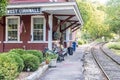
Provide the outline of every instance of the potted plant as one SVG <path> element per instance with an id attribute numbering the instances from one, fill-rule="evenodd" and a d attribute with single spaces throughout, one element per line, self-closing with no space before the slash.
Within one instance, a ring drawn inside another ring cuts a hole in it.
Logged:
<path id="1" fill-rule="evenodd" d="M 57 54 L 51 54 L 49 55 L 51 60 L 49 64 L 50 67 L 56 67 L 57 56 L 58 58 Z"/>
<path id="2" fill-rule="evenodd" d="M 45 61 L 47 65 L 48 64 L 50 63 L 50 58 L 51 57 L 47 56 Z"/>

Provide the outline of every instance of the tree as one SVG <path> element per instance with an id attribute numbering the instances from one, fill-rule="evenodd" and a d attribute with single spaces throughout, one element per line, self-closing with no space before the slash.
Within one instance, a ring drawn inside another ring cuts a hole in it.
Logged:
<path id="1" fill-rule="evenodd" d="M 120 0 L 109 0 L 108 4 L 106 5 L 108 6 L 106 10 L 107 16 L 106 23 L 109 24 L 111 31 L 112 31 L 117 34 L 119 35 L 119 39 L 120 37 Z"/>
<path id="2" fill-rule="evenodd" d="M 104 6 L 99 4 L 95 2 L 95 3 L 89 1 L 91 0 L 80 0 L 82 1 L 78 1 L 78 5 L 80 9 L 81 14 L 83 18 L 84 23 L 83 28 L 84 29 L 82 29 L 84 33 L 82 34 L 87 34 L 84 36 L 88 36 L 85 38 L 92 38 L 94 40 L 98 38 L 102 38 L 103 36 L 107 36 L 108 38 L 109 34 L 109 26 L 105 24 L 104 25 L 104 20 L 106 15 L 104 11 L 105 9 L 105 7 Z"/>
<path id="3" fill-rule="evenodd" d="M 0 0 L 0 17 L 1 17 L 6 14 L 6 8 L 8 0 Z"/>

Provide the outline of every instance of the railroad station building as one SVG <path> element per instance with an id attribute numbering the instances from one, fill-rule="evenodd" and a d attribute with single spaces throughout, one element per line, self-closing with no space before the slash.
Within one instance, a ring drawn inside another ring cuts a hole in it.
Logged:
<path id="1" fill-rule="evenodd" d="M 52 50 L 53 45 L 55 44 L 58 46 L 62 45 L 63 47 L 67 47 L 71 46 L 71 41 L 75 40 L 76 30 L 80 29 L 83 24 L 83 23 L 80 12 L 78 8 L 77 3 L 73 0 L 9 0 L 9 3 L 7 7 L 6 16 L 3 16 L 0 20 L 0 52 L 4 52 L 14 48 L 31 49 L 42 50 L 46 47 L 47 47 Z"/>

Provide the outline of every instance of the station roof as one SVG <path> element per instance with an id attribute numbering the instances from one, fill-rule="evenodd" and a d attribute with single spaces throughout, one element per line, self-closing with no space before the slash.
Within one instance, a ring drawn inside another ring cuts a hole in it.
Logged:
<path id="1" fill-rule="evenodd" d="M 76 22 L 80 24 L 80 28 L 83 24 L 83 21 L 79 10 L 76 2 L 54 2 L 42 3 L 38 2 L 35 2 L 31 3 L 19 3 L 9 4 L 7 7 L 8 11 L 10 9 L 22 9 L 26 8 L 24 9 L 35 8 L 39 8 L 40 9 L 40 13 L 34 14 L 37 15 L 42 14 L 43 11 L 48 13 L 50 14 L 57 15 L 55 16 L 61 20 L 64 20 L 70 16 L 74 15 L 74 17 L 72 17 L 68 20 L 73 21 L 77 21 L 79 22 Z M 14 15 L 28 15 L 26 14 L 11 14 Z M 8 13 L 7 15 L 9 15 Z"/>

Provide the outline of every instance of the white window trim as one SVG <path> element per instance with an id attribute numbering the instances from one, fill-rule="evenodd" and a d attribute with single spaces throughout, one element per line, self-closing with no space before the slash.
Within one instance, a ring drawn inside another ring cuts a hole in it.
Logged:
<path id="1" fill-rule="evenodd" d="M 28 41 L 28 43 L 48 43 L 48 41 Z"/>
<path id="2" fill-rule="evenodd" d="M 19 31 L 20 21 L 20 17 L 18 16 L 8 16 L 10 17 L 6 17 L 6 37 L 4 38 L 6 38 L 4 42 L 5 43 L 22 43 L 22 41 L 20 41 Z M 10 18 L 18 18 L 18 33 L 17 37 L 18 35 L 18 40 L 16 41 L 8 41 L 8 19 L 12 19 Z"/>
<path id="3" fill-rule="evenodd" d="M 23 43 L 23 41 L 4 41 L 4 43 Z"/>
<path id="4" fill-rule="evenodd" d="M 28 43 L 47 43 L 46 40 L 46 29 L 45 24 L 46 22 L 44 16 L 31 16 L 31 41 L 28 41 Z M 44 22 L 43 25 L 43 41 L 34 41 L 33 38 L 33 18 L 43 18 Z"/>

